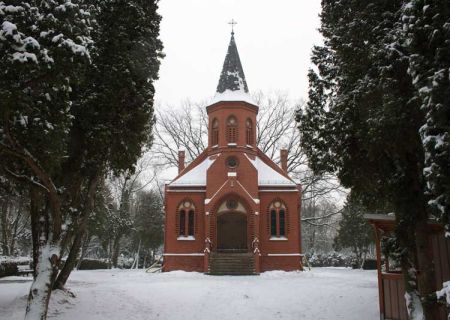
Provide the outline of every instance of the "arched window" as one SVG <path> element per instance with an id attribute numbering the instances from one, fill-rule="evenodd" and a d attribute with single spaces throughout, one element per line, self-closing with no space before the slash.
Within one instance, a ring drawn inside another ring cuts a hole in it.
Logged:
<path id="1" fill-rule="evenodd" d="M 246 122 L 246 141 L 247 145 L 253 145 L 254 141 L 253 136 L 253 127 L 251 119 L 247 119 Z"/>
<path id="2" fill-rule="evenodd" d="M 227 120 L 227 142 L 230 143 L 235 143 L 237 142 L 237 138 L 238 132 L 237 127 L 238 125 L 236 117 L 232 116 L 229 116 Z"/>
<path id="3" fill-rule="evenodd" d="M 213 146 L 218 145 L 219 135 L 219 121 L 216 119 L 214 119 L 212 123 L 211 138 L 211 145 Z"/>
<path id="4" fill-rule="evenodd" d="M 287 217 L 286 206 L 281 201 L 277 200 L 273 202 L 269 205 L 268 224 L 271 238 L 285 238 L 287 234 Z"/>
<path id="5" fill-rule="evenodd" d="M 178 210 L 177 224 L 178 234 L 178 238 L 190 237 L 194 237 L 195 231 L 195 207 L 191 201 L 185 200 L 179 205 Z"/>

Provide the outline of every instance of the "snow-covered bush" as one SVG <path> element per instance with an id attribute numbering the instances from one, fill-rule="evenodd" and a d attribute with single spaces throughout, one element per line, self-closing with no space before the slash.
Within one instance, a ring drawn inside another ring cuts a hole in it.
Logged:
<path id="1" fill-rule="evenodd" d="M 351 266 L 352 258 L 339 253 L 333 251 L 329 253 L 314 253 L 311 255 L 307 255 L 308 263 L 313 267 L 347 267 Z"/>
<path id="2" fill-rule="evenodd" d="M 121 269 L 130 269 L 134 261 L 134 258 L 133 258 L 128 255 L 121 254 L 118 258 L 117 267 Z"/>
<path id="3" fill-rule="evenodd" d="M 447 308 L 450 308 L 450 281 L 448 281 L 443 283 L 443 288 L 440 290 L 436 292 L 437 300 L 443 303 L 446 304 Z"/>
<path id="4" fill-rule="evenodd" d="M 104 269 L 108 269 L 110 268 L 109 263 L 103 260 L 93 259 L 83 259 L 80 264 L 79 269 L 80 270 L 89 270 Z"/>
<path id="5" fill-rule="evenodd" d="M 317 253 L 307 254 L 306 256 L 311 267 L 347 267 L 358 268 L 358 264 L 356 262 L 356 258 L 352 255 L 348 255 L 333 251 L 328 253 Z M 372 257 L 370 259 L 366 259 L 362 268 L 366 270 L 371 270 L 376 269 L 377 265 L 376 259 Z"/>
<path id="6" fill-rule="evenodd" d="M 15 262 L 10 260 L 6 260 L 4 261 L 0 261 L 0 278 L 8 276 L 12 276 L 17 274 L 18 270 L 18 264 Z"/>

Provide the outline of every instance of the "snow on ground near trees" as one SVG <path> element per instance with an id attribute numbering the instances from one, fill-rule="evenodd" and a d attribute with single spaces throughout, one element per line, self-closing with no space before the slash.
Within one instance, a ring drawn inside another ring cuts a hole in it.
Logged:
<path id="1" fill-rule="evenodd" d="M 379 319 L 378 310 L 378 298 L 376 272 L 336 268 L 315 268 L 311 271 L 299 272 L 286 272 L 276 271 L 263 273 L 259 276 L 208 276 L 200 273 L 176 272 L 148 274 L 141 270 L 116 270 L 78 271 L 72 273 L 68 286 L 76 298 L 60 291 L 52 294 L 49 311 L 49 318 L 65 320 L 148 319 L 168 319 L 172 320 L 185 319 L 207 320 L 242 319 L 293 319 L 312 320 L 343 319 L 347 320 L 358 319 L 372 320 Z M 23 320 L 27 293 L 31 283 L 29 278 L 17 277 L 0 278 L 0 319 Z"/>

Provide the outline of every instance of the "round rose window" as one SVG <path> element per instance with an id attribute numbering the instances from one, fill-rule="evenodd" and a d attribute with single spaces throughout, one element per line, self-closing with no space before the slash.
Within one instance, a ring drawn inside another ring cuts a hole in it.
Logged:
<path id="1" fill-rule="evenodd" d="M 226 162 L 228 167 L 231 168 L 236 168 L 238 165 L 238 161 L 236 157 L 232 156 L 231 156 L 227 158 Z"/>

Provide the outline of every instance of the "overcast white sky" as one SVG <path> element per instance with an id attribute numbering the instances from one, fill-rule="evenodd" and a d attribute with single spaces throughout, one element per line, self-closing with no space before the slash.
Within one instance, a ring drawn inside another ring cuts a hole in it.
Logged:
<path id="1" fill-rule="evenodd" d="M 238 23 L 235 27 L 235 38 L 250 92 L 262 89 L 264 92 L 277 91 L 287 92 L 294 100 L 307 97 L 307 71 L 311 64 L 310 59 L 311 49 L 314 44 L 321 44 L 321 36 L 317 30 L 319 23 L 320 0 L 161 0 L 159 12 L 162 16 L 161 29 L 161 38 L 166 56 L 161 65 L 160 78 L 156 83 L 156 103 L 163 106 L 175 106 L 187 99 L 196 102 L 211 98 L 214 95 L 230 38 L 231 26 L 227 23 L 233 18 Z"/>

